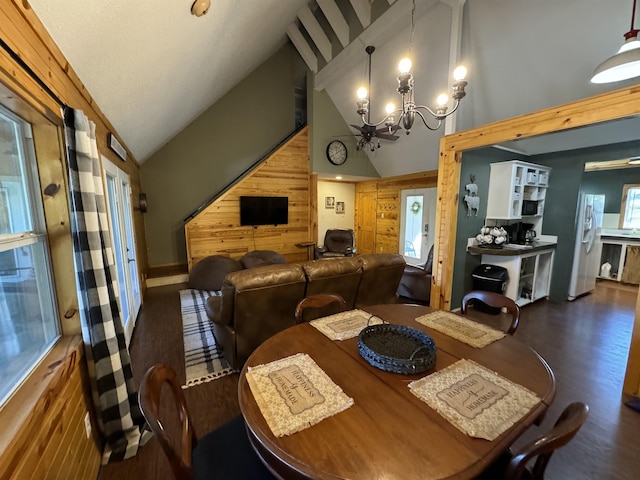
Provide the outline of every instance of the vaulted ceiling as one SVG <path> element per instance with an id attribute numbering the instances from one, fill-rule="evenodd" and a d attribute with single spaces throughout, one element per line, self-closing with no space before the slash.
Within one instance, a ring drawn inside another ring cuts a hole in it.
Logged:
<path id="1" fill-rule="evenodd" d="M 360 123 L 355 111 L 354 91 L 363 78 L 367 45 L 375 45 L 372 88 L 372 109 L 381 116 L 384 103 L 395 96 L 396 61 L 408 50 L 411 0 L 213 0 L 209 14 L 199 18 L 190 14 L 191 0 L 83 2 L 81 9 L 75 0 L 30 0 L 31 5 L 93 97 L 137 159 L 143 161 L 207 109 L 290 38 L 311 70 L 317 70 L 315 88 L 326 90 L 347 123 Z M 535 0 L 416 0 L 416 20 L 414 47 L 417 103 L 432 105 L 435 97 L 448 83 L 458 41 L 460 46 L 459 58 L 470 68 L 468 93 L 457 115 L 457 129 L 468 128 L 602 93 L 637 81 L 597 86 L 588 82 L 596 65 L 617 51 L 630 24 L 631 0 Z M 411 135 L 383 146 L 368 156 L 382 176 L 386 176 L 436 168 L 439 136 L 444 132 L 432 133 L 417 125 Z M 455 12 L 463 4 L 464 8 L 461 25 Z"/>

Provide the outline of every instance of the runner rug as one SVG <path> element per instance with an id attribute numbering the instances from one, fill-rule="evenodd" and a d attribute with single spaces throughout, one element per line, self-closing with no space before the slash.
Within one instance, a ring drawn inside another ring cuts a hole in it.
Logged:
<path id="1" fill-rule="evenodd" d="M 180 296 L 185 356 L 186 383 L 183 388 L 189 387 L 210 381 L 233 372 L 216 343 L 212 331 L 210 323 L 205 310 L 206 299 L 211 295 L 219 295 L 220 292 L 213 292 L 191 289 L 179 291 Z"/>

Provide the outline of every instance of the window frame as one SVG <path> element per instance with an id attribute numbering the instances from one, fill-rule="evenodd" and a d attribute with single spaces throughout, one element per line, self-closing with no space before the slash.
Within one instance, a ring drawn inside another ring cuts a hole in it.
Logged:
<path id="1" fill-rule="evenodd" d="M 627 216 L 628 196 L 629 190 L 636 189 L 640 189 L 640 184 L 624 184 L 623 186 L 621 203 L 619 219 L 619 229 L 640 229 L 640 225 L 633 227 L 625 227 L 625 220 Z"/>
<path id="2" fill-rule="evenodd" d="M 15 377 L 9 390 L 0 397 L 0 409 L 4 408 L 24 385 L 26 380 L 33 374 L 59 341 L 62 335 L 62 327 L 56 292 L 56 285 L 44 206 L 44 199 L 41 195 L 40 176 L 32 123 L 27 119 L 23 118 L 5 106 L 0 104 L 0 117 L 14 123 L 14 139 L 19 157 L 20 181 L 22 185 L 15 187 L 16 192 L 24 195 L 23 223 L 26 230 L 13 231 L 13 227 L 8 233 L 0 233 L 0 252 L 16 252 L 25 247 L 31 247 L 36 261 L 40 249 L 41 262 L 34 261 L 33 269 L 38 287 L 37 293 L 43 313 L 43 319 L 48 318 L 48 322 L 43 321 L 42 327 L 46 337 L 38 347 L 37 353 L 29 359 L 29 367 Z M 5 188 L 7 203 L 11 200 L 12 195 L 9 188 Z M 7 209 L 9 225 L 13 223 L 12 210 Z M 19 280 L 20 274 L 16 268 L 15 278 Z M 10 279 L 11 275 L 3 275 L 2 279 Z"/>

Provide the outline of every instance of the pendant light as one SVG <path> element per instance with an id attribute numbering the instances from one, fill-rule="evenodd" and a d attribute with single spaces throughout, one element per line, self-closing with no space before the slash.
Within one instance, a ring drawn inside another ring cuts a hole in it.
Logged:
<path id="1" fill-rule="evenodd" d="M 595 70 L 591 82 L 596 84 L 616 82 L 640 76 L 640 41 L 638 37 L 639 30 L 634 28 L 634 24 L 636 7 L 636 0 L 633 0 L 633 4 L 630 31 L 624 34 L 625 42 L 620 48 L 618 53 L 601 63 Z"/>

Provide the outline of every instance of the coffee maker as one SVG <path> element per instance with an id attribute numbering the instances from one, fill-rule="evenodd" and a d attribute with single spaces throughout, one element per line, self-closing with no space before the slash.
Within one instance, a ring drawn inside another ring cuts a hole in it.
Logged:
<path id="1" fill-rule="evenodd" d="M 536 237 L 536 233 L 534 229 L 533 231 L 534 224 L 530 223 L 519 222 L 511 224 L 505 227 L 509 235 L 509 243 L 521 244 L 525 244 L 534 241 Z"/>

